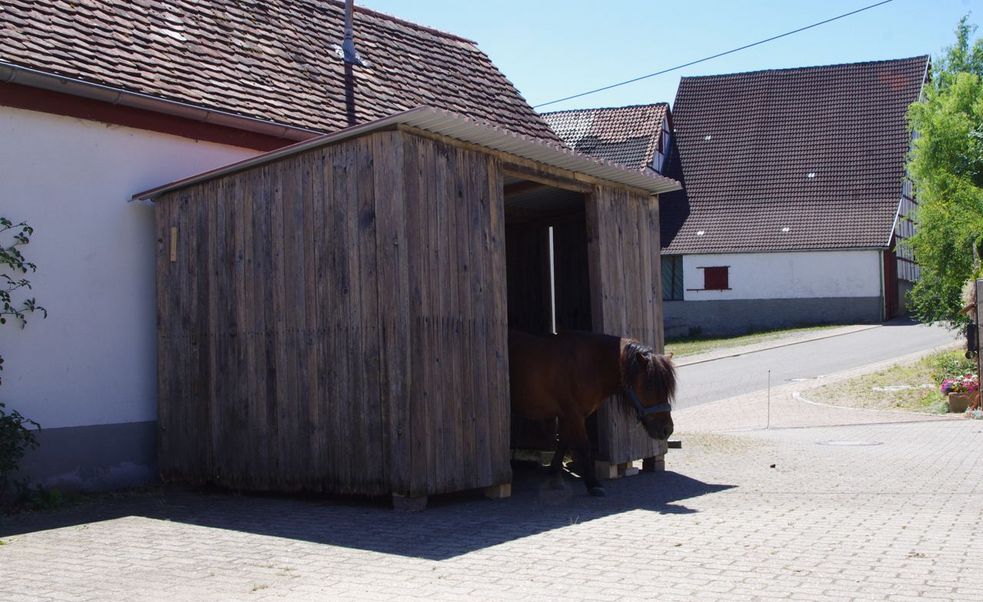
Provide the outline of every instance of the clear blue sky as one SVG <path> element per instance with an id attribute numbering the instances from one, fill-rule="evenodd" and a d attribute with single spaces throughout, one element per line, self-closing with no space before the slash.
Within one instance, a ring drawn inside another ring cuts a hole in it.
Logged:
<path id="1" fill-rule="evenodd" d="M 533 105 L 656 71 L 753 42 L 871 4 L 877 0 L 687 0 L 489 0 L 356 0 L 356 4 L 474 40 Z M 977 35 L 983 35 L 983 0 L 897 0 L 853 16 L 744 51 L 616 89 L 539 109 L 549 110 L 673 101 L 680 76 L 728 73 L 764 69 L 900 58 L 926 54 L 936 57 L 954 40 L 953 30 L 961 16 L 971 12 L 971 22 L 982 25 Z"/>

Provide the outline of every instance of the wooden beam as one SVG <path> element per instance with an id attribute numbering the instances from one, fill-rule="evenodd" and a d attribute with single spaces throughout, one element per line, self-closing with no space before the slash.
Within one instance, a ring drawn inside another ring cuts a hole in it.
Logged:
<path id="1" fill-rule="evenodd" d="M 579 181 L 573 171 L 565 175 L 555 168 L 530 162 L 521 164 L 515 162 L 518 157 L 508 155 L 503 158 L 505 175 L 520 178 L 529 182 L 545 186 L 586 194 L 593 190 L 593 184 Z"/>
<path id="2" fill-rule="evenodd" d="M 542 182 L 526 181 L 522 181 L 504 186 L 504 193 L 506 197 L 512 195 L 521 194 L 521 193 L 546 187 L 548 186 Z"/>
<path id="3" fill-rule="evenodd" d="M 647 196 L 657 196 L 646 190 L 577 172 L 552 166 L 477 144 L 463 141 L 404 124 L 398 124 L 396 129 L 410 134 L 442 142 L 489 155 L 501 161 L 506 175 L 539 182 L 549 186 L 585 193 L 590 192 L 596 184 L 627 190 L 635 194 Z"/>

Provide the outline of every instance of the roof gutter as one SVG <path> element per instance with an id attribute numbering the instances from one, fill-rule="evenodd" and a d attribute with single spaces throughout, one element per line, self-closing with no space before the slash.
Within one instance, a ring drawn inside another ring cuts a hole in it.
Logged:
<path id="1" fill-rule="evenodd" d="M 151 111 L 209 124 L 233 128 L 270 136 L 300 141 L 321 135 L 321 131 L 291 126 L 228 112 L 206 108 L 178 101 L 164 99 L 150 95 L 50 73 L 6 62 L 0 60 L 0 83 L 12 83 L 105 102 L 110 104 Z"/>

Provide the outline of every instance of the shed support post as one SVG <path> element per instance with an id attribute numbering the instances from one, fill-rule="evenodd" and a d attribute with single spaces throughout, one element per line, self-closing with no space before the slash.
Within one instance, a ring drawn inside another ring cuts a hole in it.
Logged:
<path id="1" fill-rule="evenodd" d="M 644 458 L 643 461 L 642 472 L 650 472 L 665 471 L 665 457 L 664 456 L 655 456 Z"/>
<path id="2" fill-rule="evenodd" d="M 595 461 L 595 472 L 598 479 L 616 479 L 620 477 L 618 464 L 601 461 Z"/>

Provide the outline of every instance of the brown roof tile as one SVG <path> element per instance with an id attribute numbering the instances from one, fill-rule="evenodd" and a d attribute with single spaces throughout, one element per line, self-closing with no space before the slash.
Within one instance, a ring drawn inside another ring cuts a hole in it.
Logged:
<path id="1" fill-rule="evenodd" d="M 543 113 L 542 117 L 568 146 L 579 152 L 641 170 L 650 164 L 658 147 L 663 122 L 668 109 L 667 103 L 608 108 L 581 109 Z"/>
<path id="2" fill-rule="evenodd" d="M 347 126 L 343 87 L 344 65 L 333 46 L 342 42 L 344 4 L 333 0 L 169 0 L 98 0 L 44 3 L 31 0 L 4 0 L 0 5 L 0 61 L 78 79 L 298 127 L 331 131 Z M 354 25 L 356 46 L 369 67 L 356 67 L 356 109 L 359 122 L 370 121 L 423 104 L 456 111 L 529 136 L 558 142 L 554 134 L 474 42 L 356 6 Z"/>
<path id="3" fill-rule="evenodd" d="M 680 153 L 665 174 L 684 181 L 685 191 L 665 195 L 661 206 L 663 247 L 669 254 L 850 248 L 887 248 L 900 197 L 909 137 L 906 124 L 906 108 L 918 98 L 928 65 L 928 56 L 896 60 L 682 78 L 673 107 L 675 146 Z"/>

